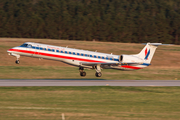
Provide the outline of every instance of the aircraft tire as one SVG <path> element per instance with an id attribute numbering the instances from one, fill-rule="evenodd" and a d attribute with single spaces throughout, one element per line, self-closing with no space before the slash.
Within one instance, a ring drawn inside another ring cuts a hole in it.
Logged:
<path id="1" fill-rule="evenodd" d="M 96 72 L 95 75 L 97 77 L 101 77 L 102 75 L 102 73 L 100 72 Z"/>
<path id="2" fill-rule="evenodd" d="M 84 77 L 85 75 L 86 77 L 86 72 L 80 72 L 80 76 Z"/>
<path id="3" fill-rule="evenodd" d="M 18 64 L 21 62 L 18 60 L 16 60 L 15 63 Z"/>

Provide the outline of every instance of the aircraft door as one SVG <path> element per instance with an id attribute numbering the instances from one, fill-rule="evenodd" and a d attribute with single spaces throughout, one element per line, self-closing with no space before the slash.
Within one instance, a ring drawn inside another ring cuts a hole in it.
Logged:
<path id="1" fill-rule="evenodd" d="M 29 54 L 29 56 L 32 56 L 33 55 L 33 51 L 32 46 L 31 44 L 28 44 L 26 49 Z"/>

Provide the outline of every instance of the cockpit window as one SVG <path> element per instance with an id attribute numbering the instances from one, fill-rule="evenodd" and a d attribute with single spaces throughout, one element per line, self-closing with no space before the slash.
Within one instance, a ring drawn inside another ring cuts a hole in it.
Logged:
<path id="1" fill-rule="evenodd" d="M 27 47 L 29 45 L 25 43 L 26 44 L 23 44 L 19 47 Z"/>
<path id="2" fill-rule="evenodd" d="M 32 45 L 28 44 L 27 46 L 28 48 L 32 48 Z"/>

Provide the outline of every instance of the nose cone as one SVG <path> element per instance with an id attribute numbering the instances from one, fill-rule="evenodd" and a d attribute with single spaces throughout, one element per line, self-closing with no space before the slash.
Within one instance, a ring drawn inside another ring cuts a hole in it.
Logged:
<path id="1" fill-rule="evenodd" d="M 11 55 L 11 52 L 12 48 L 8 50 L 7 51 L 8 55 Z"/>
<path id="2" fill-rule="evenodd" d="M 14 47 L 8 50 L 6 51 L 9 53 L 13 53 L 18 52 L 18 47 Z"/>
<path id="3" fill-rule="evenodd" d="M 6 51 L 8 52 L 8 53 L 12 50 L 10 49 Z"/>
<path id="4" fill-rule="evenodd" d="M 6 51 L 9 53 L 13 52 L 14 48 L 12 48 Z"/>

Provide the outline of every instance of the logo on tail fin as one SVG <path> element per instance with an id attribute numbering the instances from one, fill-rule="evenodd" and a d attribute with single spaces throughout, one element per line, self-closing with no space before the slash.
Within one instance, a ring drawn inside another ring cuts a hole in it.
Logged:
<path id="1" fill-rule="evenodd" d="M 146 47 L 145 54 L 145 58 L 143 59 L 148 60 L 148 59 L 150 52 L 150 48 L 148 52 L 147 48 Z"/>

